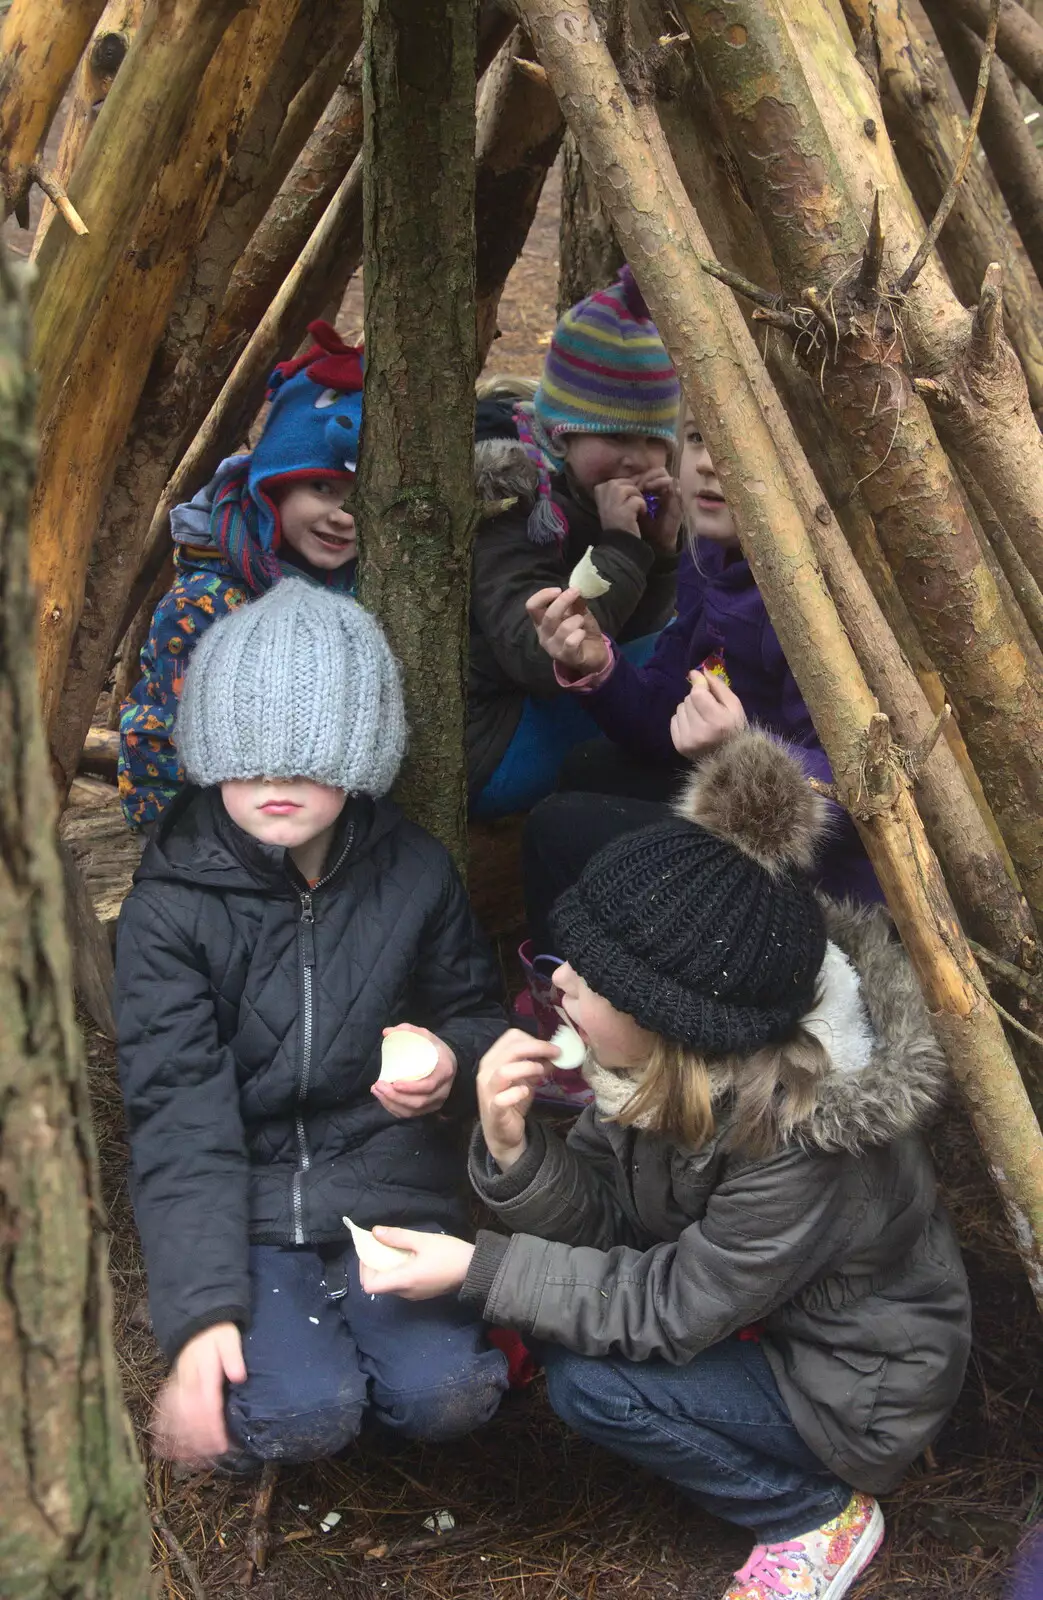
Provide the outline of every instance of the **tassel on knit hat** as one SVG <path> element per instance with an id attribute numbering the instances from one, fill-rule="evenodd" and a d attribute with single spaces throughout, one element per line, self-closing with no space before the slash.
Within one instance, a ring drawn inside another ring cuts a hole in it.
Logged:
<path id="1" fill-rule="evenodd" d="M 559 899 L 551 916 L 556 948 L 593 990 L 648 1029 L 710 1055 L 747 1054 L 769 1043 L 784 1041 L 813 1005 L 826 951 L 825 921 L 807 874 L 826 827 L 827 805 L 810 787 L 795 755 L 763 732 L 748 729 L 703 759 L 676 807 L 676 817 L 616 840 L 594 855 L 575 886 Z"/>
<path id="2" fill-rule="evenodd" d="M 550 498 L 549 472 L 559 467 L 564 453 L 562 439 L 569 434 L 632 434 L 662 439 L 673 445 L 677 434 L 681 396 L 679 380 L 628 264 L 613 284 L 588 296 L 563 314 L 555 329 L 533 403 L 518 408 L 519 436 L 541 473 L 540 496 L 530 521 L 529 536 L 539 544 L 563 536 L 560 511 Z"/>
<path id="3" fill-rule="evenodd" d="M 376 620 L 354 601 L 298 578 L 286 578 L 255 602 L 237 609 L 207 631 L 192 654 L 176 722 L 176 745 L 190 781 L 202 786 L 261 778 L 304 778 L 348 792 L 380 797 L 392 787 L 406 748 L 406 728 L 399 667 Z"/>

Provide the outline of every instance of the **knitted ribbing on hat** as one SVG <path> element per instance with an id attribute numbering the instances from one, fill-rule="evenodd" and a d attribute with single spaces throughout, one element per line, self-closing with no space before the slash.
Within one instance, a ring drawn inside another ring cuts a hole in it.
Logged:
<path id="1" fill-rule="evenodd" d="M 257 601 L 238 609 L 206 631 L 193 653 L 182 692 L 175 733 L 178 751 L 190 780 L 205 787 L 236 779 L 303 777 L 348 792 L 380 797 L 391 788 L 405 752 L 406 728 L 399 669 L 378 622 L 354 601 L 294 577 L 284 579 Z"/>
<path id="2" fill-rule="evenodd" d="M 567 311 L 555 328 L 533 404 L 534 415 L 547 438 L 555 444 L 561 435 L 572 433 L 625 433 L 661 438 L 673 444 L 676 438 L 680 403 L 680 382 L 629 267 L 625 265 L 615 283 L 594 293 Z"/>
<path id="3" fill-rule="evenodd" d="M 798 866 L 821 831 L 824 809 L 807 785 L 799 762 L 768 736 L 751 729 L 703 760 L 674 818 L 614 841 L 589 861 L 577 884 L 558 901 L 551 918 L 557 949 L 594 990 L 645 1027 L 711 1055 L 750 1051 L 786 1037 L 812 1005 L 825 951 L 824 919 L 809 880 Z M 734 835 L 721 836 L 734 818 Z"/>

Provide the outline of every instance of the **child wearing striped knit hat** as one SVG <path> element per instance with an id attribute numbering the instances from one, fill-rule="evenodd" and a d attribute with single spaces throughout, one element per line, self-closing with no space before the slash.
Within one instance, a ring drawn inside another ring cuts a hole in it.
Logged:
<path id="1" fill-rule="evenodd" d="M 552 790 L 567 750 L 598 731 L 574 697 L 563 694 L 526 614 L 526 600 L 541 588 L 566 588 L 568 576 L 589 548 L 607 591 L 588 603 L 599 623 L 634 661 L 644 660 L 674 609 L 682 506 L 673 469 L 680 400 L 679 380 L 628 266 L 614 283 L 573 306 L 557 323 L 534 400 L 515 409 L 516 439 L 483 439 L 476 451 L 477 484 L 485 515 L 475 543 L 472 586 L 468 731 L 470 814 L 487 819 L 528 808 Z"/>

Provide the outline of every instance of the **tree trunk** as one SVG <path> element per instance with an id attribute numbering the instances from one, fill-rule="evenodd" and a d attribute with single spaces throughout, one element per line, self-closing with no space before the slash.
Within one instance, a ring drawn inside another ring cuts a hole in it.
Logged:
<path id="1" fill-rule="evenodd" d="M 796 350 L 822 389 L 903 596 L 956 707 L 964 737 L 1036 919 L 1043 918 L 1043 683 L 1032 677 L 933 427 L 906 371 L 903 336 L 891 287 L 878 282 L 888 271 L 882 243 L 860 270 L 867 232 L 839 156 L 840 139 L 851 140 L 849 115 L 825 125 L 823 112 L 844 57 L 854 58 L 824 9 L 794 24 L 780 0 L 731 0 L 729 34 L 719 30 L 716 0 L 682 0 L 681 7 L 764 225 L 783 286 L 798 308 Z M 1020 368 L 995 317 L 991 330 L 1024 388 Z M 917 284 L 916 295 L 947 293 L 937 272 Z M 879 141 L 869 139 L 862 119 L 863 171 Z M 903 200 L 901 184 L 892 181 L 890 201 Z"/>
<path id="2" fill-rule="evenodd" d="M 126 238 L 92 318 L 85 326 L 51 413 L 41 416 L 41 462 L 32 511 L 31 555 L 41 614 L 38 659 L 44 715 L 50 729 L 55 725 L 68 658 L 84 601 L 87 568 L 103 497 L 189 257 L 210 208 L 214 205 L 237 129 L 233 115 L 240 94 L 252 15 L 244 11 L 224 36 L 206 74 L 186 134 L 147 199 L 130 236 Z M 143 23 L 73 178 L 74 185 L 100 134 L 147 32 Z M 61 772 L 68 781 L 93 705 L 88 694 L 84 717 L 65 754 L 70 766 Z M 116 593 L 129 582 L 129 573 L 116 571 L 111 582 Z M 124 140 L 137 133 L 134 116 L 122 128 Z M 108 660 L 89 688 L 96 699 Z M 41 261 L 60 230 L 52 229 L 41 253 Z M 102 605 L 111 604 L 114 596 L 102 594 Z"/>
<path id="3" fill-rule="evenodd" d="M 687 202 L 663 138 L 652 151 L 584 0 L 519 0 L 519 10 L 588 164 L 704 432 L 768 612 L 831 761 L 839 793 L 858 824 L 934 1016 L 934 1025 L 962 1087 L 1035 1293 L 1043 1307 L 1043 1139 L 997 1016 L 992 1009 L 898 765 L 887 751 L 887 719 L 881 717 L 822 579 L 804 523 L 802 503 L 813 482 L 730 293 L 701 273 L 697 261 L 709 244 Z"/>
<path id="4" fill-rule="evenodd" d="M 1043 283 L 1043 155 L 1036 147 L 1017 96 L 1002 62 L 992 61 L 990 78 L 977 134 L 1038 279 Z M 936 0 L 925 0 L 925 8 L 934 28 L 945 59 L 968 106 L 972 103 L 983 47 L 981 41 Z"/>
<path id="5" fill-rule="evenodd" d="M 998 54 L 1039 101 L 1043 103 L 1043 27 L 1015 0 L 1000 0 L 996 48 Z M 982 39 L 986 36 L 989 14 L 989 0 L 948 0 L 951 13 L 972 28 Z"/>
<path id="6" fill-rule="evenodd" d="M 54 177 L 66 187 L 79 155 L 85 144 L 129 47 L 131 39 L 141 20 L 146 0 L 108 0 L 96 28 L 80 62 L 65 111 L 65 120 L 60 143 L 52 170 Z M 58 212 L 50 200 L 45 200 L 33 239 L 30 259 L 36 260 L 48 230 Z"/>
<path id="7" fill-rule="evenodd" d="M 571 134 L 566 133 L 562 146 L 562 173 L 557 310 L 559 318 L 570 307 L 594 291 L 612 282 L 623 263 L 623 254 L 614 236 L 608 215 L 585 171 L 582 157 Z"/>
<path id="8" fill-rule="evenodd" d="M 178 459 L 186 430 L 197 427 L 209 394 L 221 385 L 205 355 L 205 340 L 235 264 L 281 175 L 273 170 L 272 151 L 292 99 L 314 64 L 315 54 L 336 46 L 351 54 L 354 41 L 341 42 L 343 10 L 320 0 L 299 0 L 296 8 L 282 0 L 262 0 L 235 25 L 250 28 L 246 56 L 224 92 L 237 94 L 233 117 L 226 103 L 224 127 L 215 118 L 214 129 L 225 145 L 212 173 L 221 183 L 201 236 L 190 229 L 187 212 L 173 220 L 189 252 L 170 259 L 171 274 L 181 278 L 172 303 L 166 298 L 165 331 L 150 361 L 148 348 L 135 354 L 144 385 L 131 417 L 127 413 L 134 394 L 127 382 L 133 367 L 120 372 L 125 439 L 119 439 L 113 477 L 96 523 L 83 601 L 60 696 L 49 724 L 57 767 L 69 780 L 119 639 L 118 629 L 127 592 L 138 565 L 154 508 Z"/>
<path id="9" fill-rule="evenodd" d="M 1033 635 L 1037 647 L 1043 651 L 1043 593 L 1015 548 L 990 503 L 964 462 L 957 458 L 954 465 L 983 534 L 990 544 L 1006 576 L 1016 603 Z"/>
<path id="10" fill-rule="evenodd" d="M 361 544 L 361 598 L 382 620 L 392 648 L 402 663 L 411 743 L 398 792 L 407 812 L 450 847 L 462 868 L 465 861 L 465 675 L 471 546 L 477 511 L 474 489 L 474 386 L 476 374 L 474 189 L 475 185 L 475 0 L 454 0 L 439 8 L 417 8 L 408 0 L 365 0 L 365 163 L 366 331 L 365 418 L 357 497 Z"/>
<path id="11" fill-rule="evenodd" d="M 477 169 L 475 211 L 476 221 L 477 367 L 481 371 L 496 334 L 497 311 L 506 280 L 526 241 L 549 167 L 553 164 L 562 139 L 564 126 L 559 107 L 540 67 L 526 70 L 524 33 L 518 29 L 507 40 L 483 81 L 477 116 L 476 155 Z"/>
<path id="12" fill-rule="evenodd" d="M 3 756 L 0 897 L 0 1029 L 0 1503 L 3 1507 L 0 1582 L 6 1600 L 45 1600 L 58 1595 L 94 1600 L 141 1600 L 152 1592 L 149 1574 L 150 1541 L 141 1473 L 123 1403 L 113 1347 L 105 1233 L 98 1224 L 100 1197 L 82 1048 L 75 1023 L 60 870 L 54 843 L 55 808 L 38 705 L 33 655 L 34 606 L 27 574 L 26 510 L 33 463 L 31 384 L 25 373 L 25 316 L 8 267 L 0 260 L 0 343 L 5 380 L 0 392 L 0 437 L 4 467 L 0 488 L 0 745 Z"/>
<path id="13" fill-rule="evenodd" d="M 878 54 L 881 99 L 887 126 L 900 166 L 926 223 L 933 217 L 961 152 L 965 137 L 962 120 L 952 99 L 946 75 L 939 69 L 901 0 L 843 0 L 848 17 L 872 40 Z M 1033 407 L 1043 406 L 1043 288 L 1018 252 L 1004 215 L 1002 202 L 989 168 L 971 161 L 951 213 L 938 241 L 938 251 L 955 291 L 965 306 L 975 306 L 986 271 L 994 260 L 1002 263 L 1006 288 L 1006 330 L 1025 371 Z"/>
<path id="14" fill-rule="evenodd" d="M 33 177 L 31 168 L 106 0 L 52 0 L 51 4 L 41 5 L 39 0 L 12 0 L 5 17 L 0 42 L 0 185 L 6 214 L 17 211 L 23 226 L 28 226 L 27 195 Z"/>

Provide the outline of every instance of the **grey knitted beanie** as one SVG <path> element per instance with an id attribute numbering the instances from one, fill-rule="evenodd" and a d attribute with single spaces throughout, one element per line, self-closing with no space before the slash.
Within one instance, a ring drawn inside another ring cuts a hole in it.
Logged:
<path id="1" fill-rule="evenodd" d="M 407 745 L 400 671 L 378 622 L 355 601 L 292 576 L 279 582 L 261 598 L 236 610 L 209 629 L 192 654 L 176 721 L 176 746 L 190 780 L 205 787 L 236 779 L 300 777 L 350 792 L 380 797 L 392 787 Z"/>

